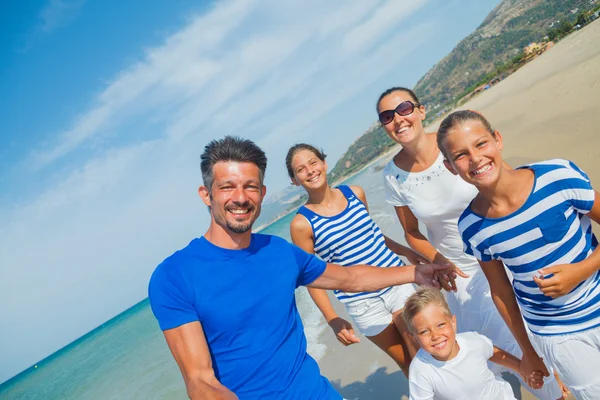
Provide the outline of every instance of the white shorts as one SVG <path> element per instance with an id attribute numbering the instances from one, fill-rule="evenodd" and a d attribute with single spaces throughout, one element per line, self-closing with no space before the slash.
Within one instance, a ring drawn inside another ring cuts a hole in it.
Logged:
<path id="1" fill-rule="evenodd" d="M 353 301 L 345 304 L 347 312 L 352 318 L 356 326 L 361 333 L 366 336 L 374 336 L 380 333 L 392 323 L 392 314 L 404 308 L 407 298 L 416 291 L 416 285 L 412 284 L 403 284 L 405 285 L 395 286 L 380 296 Z"/>
<path id="2" fill-rule="evenodd" d="M 600 399 L 600 326 L 584 331 L 570 334 L 547 336 L 532 334 L 532 343 L 545 362 L 556 370 L 566 386 L 570 389 L 576 399 L 595 400 Z"/>
<path id="3" fill-rule="evenodd" d="M 495 346 L 508 352 L 521 359 L 522 353 L 520 347 L 506 324 L 500 315 L 491 296 L 489 284 L 483 272 L 479 269 L 467 271 L 469 278 L 456 278 L 457 292 L 446 292 L 446 296 L 450 309 L 457 319 L 457 332 L 475 331 L 489 338 Z M 553 374 L 544 379 L 544 386 L 540 389 L 532 389 L 524 383 L 520 375 L 496 363 L 488 362 L 488 366 L 494 374 L 498 375 L 505 371 L 516 376 L 526 390 L 538 398 L 544 400 L 555 400 L 563 396 L 561 390 Z"/>

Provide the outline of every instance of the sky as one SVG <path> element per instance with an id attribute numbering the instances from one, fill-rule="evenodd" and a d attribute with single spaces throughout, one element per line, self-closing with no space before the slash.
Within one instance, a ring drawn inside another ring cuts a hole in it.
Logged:
<path id="1" fill-rule="evenodd" d="M 375 102 L 380 93 L 391 86 L 411 86 L 479 24 L 499 0 L 368 0 L 245 0 L 197 1 L 5 0 L 0 3 L 0 279 L 0 382 L 3 382 L 147 297 L 147 282 L 153 270 L 164 258 L 205 232 L 210 217 L 196 193 L 200 183 L 199 156 L 208 141 L 230 134 L 252 139 L 266 151 L 269 162 L 266 175 L 267 197 L 289 185 L 283 161 L 289 146 L 300 141 L 319 145 L 328 153 L 331 166 L 376 119 Z"/>

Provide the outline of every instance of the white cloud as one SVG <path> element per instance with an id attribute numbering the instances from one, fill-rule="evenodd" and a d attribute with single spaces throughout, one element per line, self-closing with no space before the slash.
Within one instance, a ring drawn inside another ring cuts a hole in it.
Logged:
<path id="1" fill-rule="evenodd" d="M 330 2 L 324 7 L 316 1 L 302 3 L 302 7 L 273 1 L 255 2 L 239 1 L 219 2 L 213 11 L 193 21 L 180 32 L 167 39 L 162 46 L 148 51 L 146 58 L 120 74 L 99 96 L 94 107 L 83 114 L 71 128 L 56 135 L 59 139 L 53 146 L 35 150 L 28 164 L 36 168 L 42 168 L 67 155 L 97 135 L 118 130 L 118 123 L 143 113 L 153 114 L 167 108 L 173 109 L 173 113 L 164 117 L 167 125 L 165 132 L 176 140 L 200 129 L 218 129 L 234 120 L 236 126 L 231 129 L 239 129 L 250 120 L 262 117 L 278 100 L 292 96 L 291 90 L 311 89 L 329 81 L 332 72 L 339 81 L 356 69 L 351 66 L 371 54 L 372 44 L 394 30 L 426 1 L 411 2 L 408 6 L 392 0 L 379 4 L 373 3 L 368 10 L 363 2 L 348 5 L 344 2 Z M 231 118 L 230 103 L 244 104 L 244 112 L 235 112 L 235 118 Z M 282 12 L 288 7 L 293 7 L 293 16 Z M 344 25 L 343 21 L 353 21 L 358 26 Z M 386 40 L 390 54 L 394 52 L 390 42 Z M 262 133 L 254 132 L 251 136 L 258 137 Z M 335 68 L 341 68 L 344 73 L 340 74 Z M 304 112 L 303 118 L 310 119 Z"/>
<path id="2" fill-rule="evenodd" d="M 413 1 L 409 7 L 395 0 L 372 2 L 322 1 L 223 0 L 155 48 L 149 49 L 144 58 L 117 74 L 70 127 L 51 136 L 50 146 L 33 149 L 25 163 L 34 165 L 34 171 L 24 172 L 23 179 L 39 182 L 39 194 L 25 204 L 13 204 L 10 215 L 0 215 L 0 275 L 10 279 L 0 279 L 0 304 L 11 304 L 0 312 L 0 326 L 12 326 L 6 334 L 25 343 L 37 341 L 41 330 L 49 340 L 34 350 L 12 345 L 10 340 L 0 340 L 0 352 L 16 370 L 27 366 L 146 296 L 146 282 L 155 265 L 176 248 L 184 246 L 190 238 L 203 234 L 208 216 L 195 191 L 200 182 L 199 154 L 207 140 L 233 133 L 258 141 L 269 153 L 277 150 L 276 163 L 280 165 L 282 148 L 329 112 L 398 66 L 404 57 L 422 43 L 433 30 L 426 22 L 409 23 L 409 17 L 427 1 Z M 77 327 L 50 322 L 70 319 L 80 321 Z M 54 165 L 73 168 L 57 176 Z M 0 382 L 8 373 L 0 370 Z M 42 181 L 50 175 L 49 184 Z"/>
<path id="3" fill-rule="evenodd" d="M 40 30 L 45 33 L 49 33 L 71 22 L 75 18 L 76 18 L 80 10 L 87 0 L 50 0 L 48 4 L 42 10 L 39 15 L 41 22 Z"/>

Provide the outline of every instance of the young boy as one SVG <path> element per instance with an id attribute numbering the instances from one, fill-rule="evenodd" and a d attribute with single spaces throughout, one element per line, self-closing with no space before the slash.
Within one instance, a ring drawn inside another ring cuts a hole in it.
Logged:
<path id="1" fill-rule="evenodd" d="M 515 400 L 511 386 L 506 381 L 494 375 L 486 362 L 491 361 L 518 372 L 520 368 L 520 359 L 494 346 L 488 338 L 475 332 L 456 333 L 456 318 L 452 315 L 444 297 L 439 290 L 431 288 L 421 288 L 407 300 L 403 313 L 403 317 L 413 338 L 421 347 L 410 365 L 409 378 L 410 400 L 436 399 L 443 400 L 475 399 L 498 400 Z M 538 388 L 542 386 L 542 375 L 539 371 L 530 381 L 533 387 Z"/>

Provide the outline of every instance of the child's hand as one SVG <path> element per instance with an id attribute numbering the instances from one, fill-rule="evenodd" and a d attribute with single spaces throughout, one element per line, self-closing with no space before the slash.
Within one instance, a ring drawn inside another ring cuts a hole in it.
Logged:
<path id="1" fill-rule="evenodd" d="M 549 373 L 542 359 L 535 353 L 531 354 L 524 354 L 520 363 L 520 374 L 525 382 L 531 387 L 535 389 L 540 389 L 543 385 L 543 376 L 549 376 Z"/>
<path id="2" fill-rule="evenodd" d="M 543 386 L 544 382 L 543 379 L 544 375 L 541 371 L 537 370 L 538 371 L 533 371 L 531 376 L 527 382 L 528 386 L 529 386 L 534 389 L 539 389 Z"/>
<path id="3" fill-rule="evenodd" d="M 572 264 L 564 264 L 547 267 L 537 271 L 541 274 L 539 277 L 535 276 L 533 277 L 534 281 L 538 286 L 544 295 L 548 296 L 554 299 L 567 294 L 573 290 L 578 284 L 591 276 L 585 269 L 581 267 L 580 263 L 576 263 Z M 553 275 L 549 277 L 543 277 L 550 274 Z"/>
<path id="4" fill-rule="evenodd" d="M 337 317 L 328 322 L 339 342 L 343 344 L 344 346 L 348 346 L 360 342 L 360 340 L 355 334 L 352 325 L 347 321 L 341 318 Z"/>

